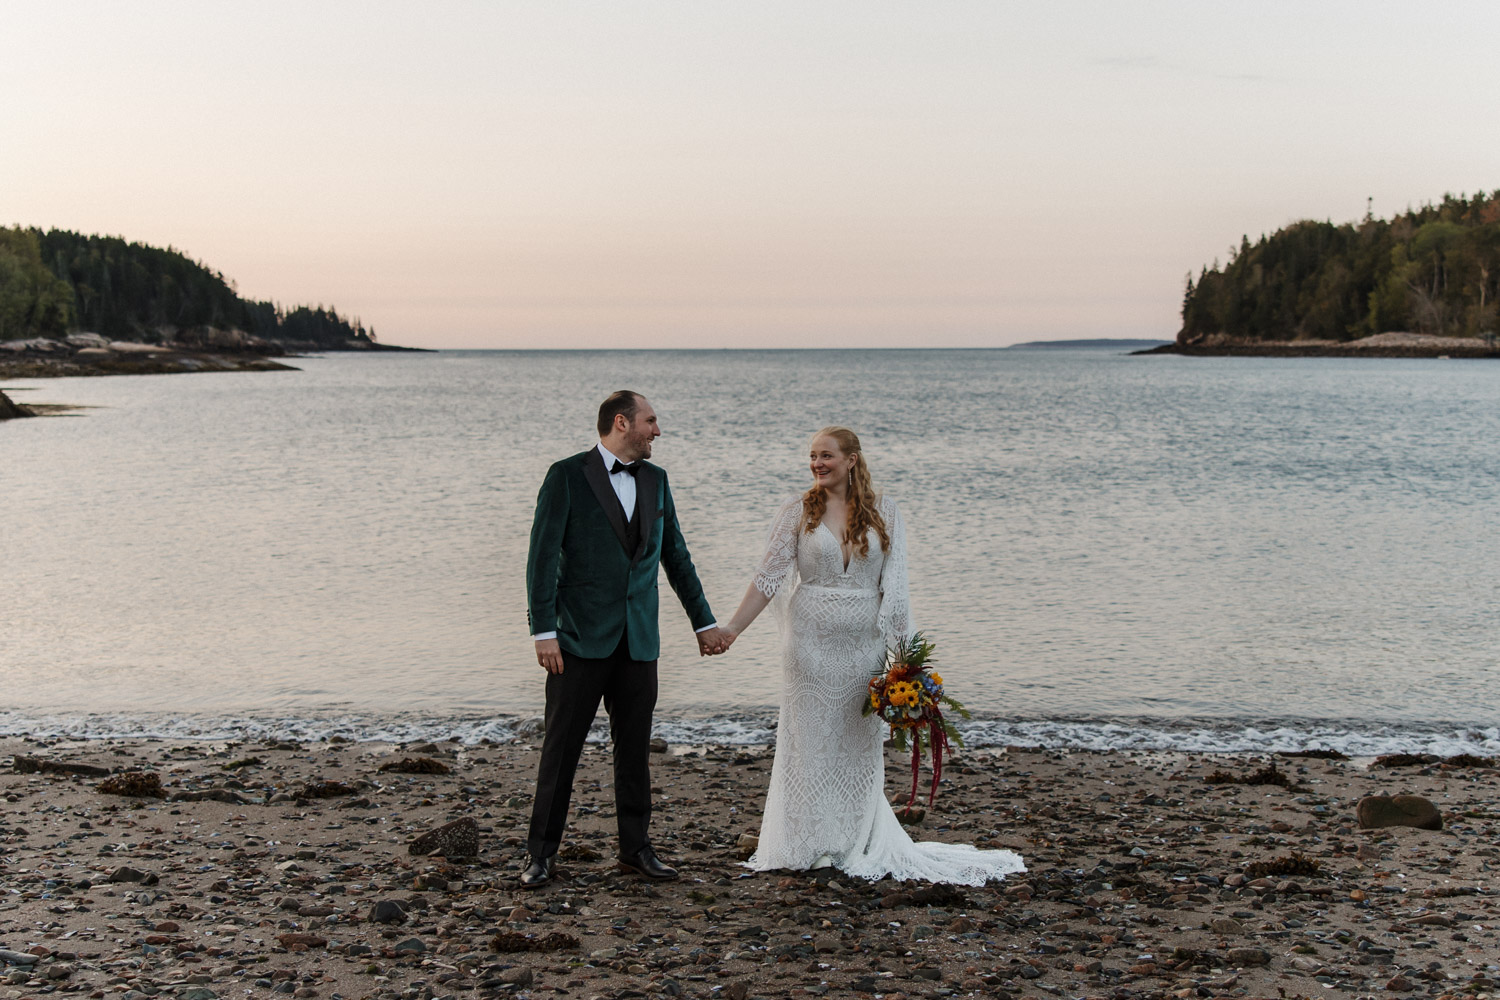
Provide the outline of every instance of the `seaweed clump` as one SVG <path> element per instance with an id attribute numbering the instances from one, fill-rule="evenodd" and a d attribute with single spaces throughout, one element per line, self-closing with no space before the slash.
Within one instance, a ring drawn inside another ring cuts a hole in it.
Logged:
<path id="1" fill-rule="evenodd" d="M 1497 763 L 1495 758 L 1477 756 L 1470 754 L 1460 754 L 1445 758 L 1442 762 L 1445 766 L 1454 767 L 1496 767 Z"/>
<path id="2" fill-rule="evenodd" d="M 1282 751 L 1278 754 L 1283 757 L 1342 761 L 1349 759 L 1348 755 L 1336 750 L 1328 749 L 1309 749 L 1296 751 Z"/>
<path id="3" fill-rule="evenodd" d="M 298 799 L 325 799 L 355 794 L 355 789 L 351 786 L 342 782 L 330 780 L 306 783 L 294 796 Z"/>
<path id="4" fill-rule="evenodd" d="M 159 775 L 154 772 L 133 771 L 114 775 L 100 783 L 98 789 L 101 793 L 141 798 L 163 798 L 164 794 Z"/>
<path id="5" fill-rule="evenodd" d="M 1369 767 L 1394 767 L 1417 766 L 1439 764 L 1454 768 L 1477 767 L 1496 767 L 1500 765 L 1496 758 L 1479 756 L 1467 753 L 1444 757 L 1434 754 L 1417 754 L 1400 753 L 1377 756 Z"/>
<path id="6" fill-rule="evenodd" d="M 549 952 L 578 949 L 580 943 L 578 938 L 561 932 L 550 933 L 540 938 L 533 937 L 514 932 L 500 932 L 490 941 L 490 946 L 493 951 L 502 953 Z"/>
<path id="7" fill-rule="evenodd" d="M 1441 758 L 1433 754 L 1420 754 L 1396 753 L 1377 756 L 1369 767 L 1400 767 L 1426 765 L 1438 763 Z"/>
<path id="8" fill-rule="evenodd" d="M 1204 777 L 1203 782 L 1210 784 L 1273 785 L 1290 788 L 1291 781 L 1286 774 L 1278 770 L 1274 762 L 1248 775 L 1236 775 L 1223 770 L 1217 770 Z"/>
<path id="9" fill-rule="evenodd" d="M 425 757 L 405 758 L 398 761 L 387 762 L 378 768 L 378 772 L 388 772 L 412 774 L 436 774 L 441 775 L 451 773 L 448 765 L 433 759 Z"/>
<path id="10" fill-rule="evenodd" d="M 255 767 L 263 765 L 263 760 L 258 757 L 251 756 L 222 764 L 220 769 L 227 770 L 237 770 L 248 767 Z"/>
<path id="11" fill-rule="evenodd" d="M 1315 859 L 1294 851 L 1290 854 L 1267 861 L 1251 863 L 1244 868 L 1246 878 L 1255 879 L 1272 876 L 1322 876 L 1321 862 Z"/>

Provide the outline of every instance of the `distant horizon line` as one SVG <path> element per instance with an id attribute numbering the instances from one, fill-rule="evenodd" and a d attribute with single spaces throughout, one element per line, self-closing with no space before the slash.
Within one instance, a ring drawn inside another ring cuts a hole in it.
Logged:
<path id="1" fill-rule="evenodd" d="M 612 346 L 504 347 L 425 347 L 413 348 L 408 345 L 389 345 L 425 352 L 506 352 L 513 353 L 606 352 L 632 353 L 661 351 L 707 352 L 834 351 L 987 351 L 1020 349 L 1040 345 L 1063 345 L 1068 344 L 1108 346 L 1118 344 L 1154 344 L 1173 343 L 1175 338 L 1162 337 L 1158 338 L 1136 337 L 1132 338 L 1066 338 L 1055 340 L 1034 340 L 1005 345 L 961 346 L 831 346 L 719 347 L 616 347 Z M 364 353 L 339 351 L 325 353 Z"/>

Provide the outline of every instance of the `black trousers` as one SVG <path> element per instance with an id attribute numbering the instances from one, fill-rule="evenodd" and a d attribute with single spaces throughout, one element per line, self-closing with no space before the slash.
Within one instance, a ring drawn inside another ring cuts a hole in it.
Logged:
<path id="1" fill-rule="evenodd" d="M 647 832 L 651 813 L 649 751 L 652 716 L 657 698 L 657 661 L 630 660 L 627 641 L 622 637 L 619 647 L 606 659 L 587 659 L 562 652 L 564 672 L 546 675 L 545 730 L 528 838 L 528 852 L 535 858 L 551 857 L 559 848 L 566 824 L 574 778 L 581 752 L 601 699 L 610 718 L 618 836 L 621 856 L 630 856 L 649 844 Z"/>

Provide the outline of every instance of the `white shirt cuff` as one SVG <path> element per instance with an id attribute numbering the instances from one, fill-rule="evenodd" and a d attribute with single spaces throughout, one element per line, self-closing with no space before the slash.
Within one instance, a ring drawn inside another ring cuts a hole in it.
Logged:
<path id="1" fill-rule="evenodd" d="M 707 626 L 701 628 L 695 629 L 695 633 L 701 633 L 718 627 L 717 622 L 715 622 Z"/>

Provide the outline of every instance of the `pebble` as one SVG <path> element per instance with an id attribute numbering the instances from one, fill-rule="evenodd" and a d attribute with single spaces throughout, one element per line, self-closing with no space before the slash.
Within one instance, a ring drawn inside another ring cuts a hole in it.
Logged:
<path id="1" fill-rule="evenodd" d="M 387 924 L 397 924 L 406 922 L 409 918 L 406 909 L 398 902 L 394 900 L 379 900 L 370 907 L 367 919 L 373 922 Z"/>
<path id="2" fill-rule="evenodd" d="M 524 988 L 532 986 L 534 982 L 534 974 L 531 968 L 522 966 L 504 970 L 500 973 L 499 977 L 502 982 L 519 987 Z"/>

